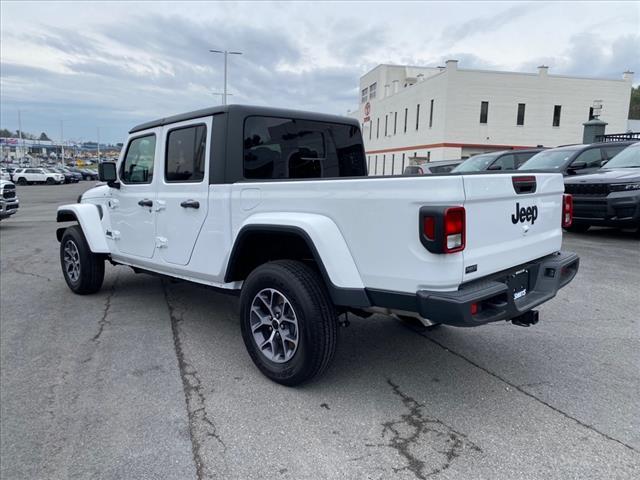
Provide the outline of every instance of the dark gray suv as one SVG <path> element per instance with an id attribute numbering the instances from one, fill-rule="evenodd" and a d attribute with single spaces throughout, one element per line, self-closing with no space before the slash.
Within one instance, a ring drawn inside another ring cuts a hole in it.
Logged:
<path id="1" fill-rule="evenodd" d="M 569 230 L 576 231 L 585 231 L 593 225 L 640 229 L 640 141 L 628 147 L 617 155 L 602 168 L 593 174 L 565 178 L 565 192 L 573 195 L 573 223 Z"/>

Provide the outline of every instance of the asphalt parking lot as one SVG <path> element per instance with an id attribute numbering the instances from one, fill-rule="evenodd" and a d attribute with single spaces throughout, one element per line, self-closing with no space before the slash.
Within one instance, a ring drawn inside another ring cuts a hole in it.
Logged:
<path id="1" fill-rule="evenodd" d="M 638 288 L 640 284 L 640 242 L 630 234 L 601 229 L 583 234 L 565 234 L 564 248 L 582 256 L 579 276 L 553 300 L 541 308 L 541 323 L 528 329 L 503 323 L 472 329 L 415 330 L 390 317 L 352 318 L 351 326 L 341 329 L 337 357 L 325 377 L 300 388 L 287 388 L 268 381 L 253 365 L 243 345 L 237 320 L 237 300 L 202 287 L 133 273 L 129 268 L 108 266 L 103 291 L 93 296 L 72 295 L 60 273 L 54 209 L 60 204 L 72 202 L 91 182 L 74 185 L 17 187 L 21 205 L 18 215 L 0 223 L 0 345 L 1 349 L 0 410 L 0 476 L 4 479 L 42 478 L 223 479 L 344 479 L 503 479 L 638 478 L 640 474 L 640 324 L 638 316 Z"/>

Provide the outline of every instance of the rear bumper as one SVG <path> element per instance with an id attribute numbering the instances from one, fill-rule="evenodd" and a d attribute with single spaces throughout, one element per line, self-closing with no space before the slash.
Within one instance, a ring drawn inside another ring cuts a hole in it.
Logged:
<path id="1" fill-rule="evenodd" d="M 451 292 L 435 292 L 423 290 L 417 292 L 417 306 L 419 315 L 434 322 L 464 327 L 471 327 L 501 320 L 509 320 L 521 315 L 554 297 L 559 289 L 568 284 L 575 276 L 579 267 L 579 257 L 573 252 L 559 252 L 557 253 L 470 283 L 462 285 L 459 290 Z M 529 270 L 529 288 L 526 294 L 516 300 L 508 284 L 511 276 L 522 270 Z M 476 314 L 472 314 L 472 304 L 477 304 L 478 310 Z"/>

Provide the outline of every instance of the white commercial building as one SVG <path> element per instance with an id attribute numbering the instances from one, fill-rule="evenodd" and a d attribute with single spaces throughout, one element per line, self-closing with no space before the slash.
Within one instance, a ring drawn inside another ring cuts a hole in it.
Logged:
<path id="1" fill-rule="evenodd" d="M 525 73 L 461 69 L 456 60 L 448 60 L 445 66 L 436 68 L 389 65 L 379 65 L 360 78 L 360 106 L 358 112 L 352 112 L 361 122 L 370 175 L 397 174 L 413 161 L 457 159 L 488 151 L 580 143 L 583 135 L 583 125 L 594 113 L 607 123 L 607 133 L 626 132 L 633 72 L 625 72 L 620 79 L 583 78 L 549 74 L 547 66 L 540 66 L 537 73 Z"/>

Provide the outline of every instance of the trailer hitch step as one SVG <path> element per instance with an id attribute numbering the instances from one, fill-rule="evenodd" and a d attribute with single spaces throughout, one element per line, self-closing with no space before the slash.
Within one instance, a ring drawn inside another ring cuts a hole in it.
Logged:
<path id="1" fill-rule="evenodd" d="M 513 324 L 518 326 L 525 327 L 529 327 L 538 323 L 539 319 L 539 312 L 536 310 L 531 310 L 521 315 L 516 317 L 511 320 Z"/>

